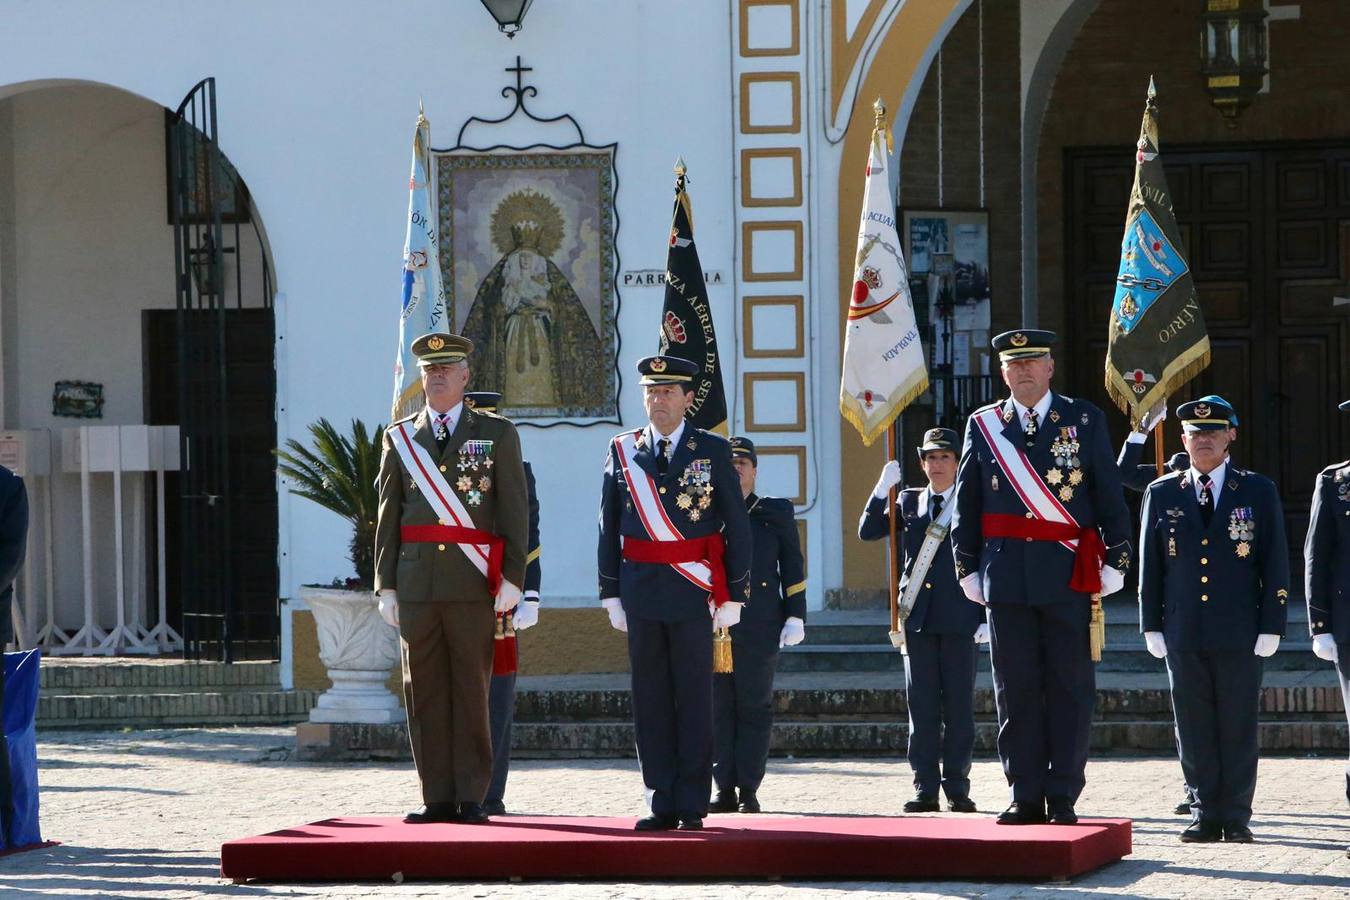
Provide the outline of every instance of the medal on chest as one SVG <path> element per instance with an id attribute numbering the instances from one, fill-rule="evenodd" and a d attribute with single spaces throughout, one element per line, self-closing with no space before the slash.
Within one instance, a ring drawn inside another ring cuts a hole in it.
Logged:
<path id="1" fill-rule="evenodd" d="M 1081 445 L 1077 435 L 1077 426 L 1061 426 L 1059 434 L 1051 444 L 1051 454 L 1055 461 L 1055 466 L 1046 471 L 1045 483 L 1054 490 L 1061 501 L 1068 502 L 1072 500 L 1075 490 L 1084 480 L 1079 456 Z"/>
<path id="2" fill-rule="evenodd" d="M 691 522 L 698 522 L 711 505 L 713 492 L 711 459 L 695 459 L 690 462 L 681 474 L 678 480 L 680 491 L 675 500 L 677 506 L 688 518 Z"/>
<path id="3" fill-rule="evenodd" d="M 468 505 L 477 506 L 482 503 L 484 495 L 492 489 L 492 482 L 490 474 L 493 465 L 492 455 L 494 444 L 493 440 L 469 440 L 459 447 L 457 468 L 461 473 L 455 483 L 456 491 L 461 494 Z"/>
<path id="4" fill-rule="evenodd" d="M 1255 524 L 1253 511 L 1251 507 L 1235 507 L 1231 514 L 1228 528 L 1230 539 L 1236 542 L 1235 553 L 1240 558 L 1245 558 L 1249 556 L 1251 551 L 1251 543 L 1254 539 L 1255 533 Z"/>

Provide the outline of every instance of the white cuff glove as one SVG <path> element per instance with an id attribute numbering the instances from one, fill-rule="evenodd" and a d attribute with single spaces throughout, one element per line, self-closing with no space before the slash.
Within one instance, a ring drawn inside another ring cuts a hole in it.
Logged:
<path id="1" fill-rule="evenodd" d="M 1272 656 L 1277 651 L 1280 641 L 1280 636 L 1271 634 L 1259 634 L 1254 647 L 1254 652 L 1256 656 L 1264 658 Z"/>
<path id="2" fill-rule="evenodd" d="M 970 600 L 984 606 L 988 606 L 982 591 L 979 572 L 976 572 L 966 576 L 960 580 L 959 584 L 966 597 Z"/>
<path id="3" fill-rule="evenodd" d="M 873 496 L 880 499 L 888 497 L 890 489 L 900 484 L 901 478 L 900 463 L 896 460 L 889 460 L 884 467 L 873 491 Z"/>
<path id="4" fill-rule="evenodd" d="M 399 622 L 397 592 L 391 589 L 379 591 L 378 598 L 378 611 L 385 622 L 395 629 L 399 629 Z"/>
<path id="5" fill-rule="evenodd" d="M 611 625 L 615 630 L 626 633 L 627 627 L 626 615 L 619 598 L 614 597 L 602 599 L 602 606 L 607 610 Z"/>
<path id="6" fill-rule="evenodd" d="M 513 617 L 513 624 L 516 631 L 524 630 L 537 624 L 539 613 L 539 601 L 526 599 L 516 607 Z"/>
<path id="7" fill-rule="evenodd" d="M 1338 659 L 1338 652 L 1336 643 L 1333 635 L 1329 633 L 1314 635 L 1312 647 L 1314 653 L 1318 658 L 1335 663 Z"/>
<path id="8" fill-rule="evenodd" d="M 498 613 L 510 612 L 519 604 L 522 596 L 520 588 L 503 579 L 497 594 L 494 605 L 494 611 Z"/>
<path id="9" fill-rule="evenodd" d="M 1103 597 L 1116 593 L 1124 587 L 1125 577 L 1123 573 L 1110 566 L 1103 566 L 1100 572 L 1101 588 L 1101 593 Z"/>
<path id="10" fill-rule="evenodd" d="M 1163 633 L 1159 632 L 1145 632 L 1144 635 L 1148 652 L 1155 658 L 1162 659 L 1166 657 L 1167 653 L 1167 647 Z"/>
<path id="11" fill-rule="evenodd" d="M 977 644 L 985 644 L 990 642 L 990 632 L 988 623 L 981 623 L 977 628 L 974 634 L 974 642 Z"/>
<path id="12" fill-rule="evenodd" d="M 741 618 L 742 603 L 737 601 L 728 601 L 715 609 L 713 616 L 713 628 L 729 628 L 739 623 Z"/>
<path id="13" fill-rule="evenodd" d="M 791 616 L 786 618 L 780 633 L 779 647 L 794 646 L 802 642 L 805 636 L 804 621 L 799 617 Z"/>

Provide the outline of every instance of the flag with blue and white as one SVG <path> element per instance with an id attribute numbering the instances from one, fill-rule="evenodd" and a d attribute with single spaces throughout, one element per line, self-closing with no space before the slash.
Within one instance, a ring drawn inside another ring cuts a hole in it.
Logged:
<path id="1" fill-rule="evenodd" d="M 401 307 L 391 422 L 418 411 L 423 402 L 420 374 L 410 348 L 416 337 L 432 332 L 449 330 L 446 301 L 440 270 L 437 229 L 430 189 L 429 123 L 420 108 L 414 138 L 409 190 L 409 213 L 403 256 Z"/>

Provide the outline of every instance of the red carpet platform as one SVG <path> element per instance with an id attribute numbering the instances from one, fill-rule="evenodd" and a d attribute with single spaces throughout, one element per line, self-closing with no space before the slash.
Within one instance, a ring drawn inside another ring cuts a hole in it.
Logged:
<path id="1" fill-rule="evenodd" d="M 556 879 L 616 880 L 809 878 L 814 879 L 1066 879 L 1114 862 L 1131 852 L 1131 822 L 1124 819 L 1091 819 L 1074 826 L 997 826 L 991 817 L 783 817 L 726 815 L 709 817 L 702 832 L 636 833 L 633 818 L 503 817 L 485 825 L 439 824 L 408 825 L 394 818 L 335 818 L 223 844 L 221 876 L 241 881 L 387 881 L 392 877 L 445 880 Z"/>

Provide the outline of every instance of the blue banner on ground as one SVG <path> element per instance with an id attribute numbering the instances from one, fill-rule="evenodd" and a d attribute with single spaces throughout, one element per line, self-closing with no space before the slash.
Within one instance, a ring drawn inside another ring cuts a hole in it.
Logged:
<path id="1" fill-rule="evenodd" d="M 8 750 L 12 799 L 14 814 L 8 836 L 0 832 L 0 850 L 14 849 L 42 842 L 40 830 L 35 719 L 39 690 L 39 672 L 40 651 L 35 649 L 4 654 L 4 687 L 2 727 Z"/>

